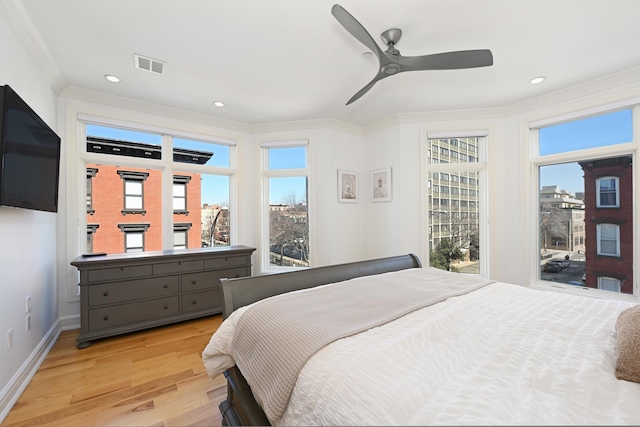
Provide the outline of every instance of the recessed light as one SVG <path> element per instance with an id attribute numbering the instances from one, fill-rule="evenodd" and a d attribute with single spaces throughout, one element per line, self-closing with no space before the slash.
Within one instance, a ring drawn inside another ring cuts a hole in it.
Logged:
<path id="1" fill-rule="evenodd" d="M 215 101 L 213 104 L 218 107 L 223 107 L 225 104 L 223 102 L 219 101 Z"/>
<path id="2" fill-rule="evenodd" d="M 105 79 L 111 82 L 116 83 L 120 82 L 120 80 L 117 76 L 111 75 L 104 75 Z"/>
<path id="3" fill-rule="evenodd" d="M 541 76 L 534 78 L 530 80 L 531 85 L 532 84 L 536 84 L 540 83 L 545 80 L 545 78 L 544 76 Z"/>

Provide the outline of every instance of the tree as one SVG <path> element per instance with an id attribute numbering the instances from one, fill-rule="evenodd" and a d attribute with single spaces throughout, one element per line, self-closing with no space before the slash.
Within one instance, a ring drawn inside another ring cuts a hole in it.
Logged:
<path id="1" fill-rule="evenodd" d="M 568 232 L 568 218 L 567 211 L 548 203 L 541 204 L 540 221 L 540 228 L 542 248 L 546 251 L 549 247 L 555 241 L 565 240 Z"/>
<path id="2" fill-rule="evenodd" d="M 458 245 L 454 244 L 452 240 L 444 237 L 438 245 L 435 250 L 430 253 L 430 266 L 448 271 L 452 271 L 451 262 L 455 260 L 464 260 L 465 255 Z"/>
<path id="3" fill-rule="evenodd" d="M 276 208 L 272 208 L 270 212 L 270 244 L 279 250 L 280 260 L 280 265 L 283 265 L 284 259 L 286 253 L 293 255 L 295 253 L 299 254 L 300 259 L 308 265 L 309 257 L 309 233 L 307 219 L 307 205 L 300 200 L 294 192 L 290 192 L 283 195 L 281 204 Z"/>

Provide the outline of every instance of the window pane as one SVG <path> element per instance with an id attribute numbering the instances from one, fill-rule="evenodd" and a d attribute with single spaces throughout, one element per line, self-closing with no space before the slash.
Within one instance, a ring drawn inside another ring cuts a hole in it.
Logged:
<path id="1" fill-rule="evenodd" d="M 429 223 L 432 229 L 428 236 L 430 257 L 429 266 L 464 273 L 480 274 L 480 265 L 479 208 L 478 191 L 480 181 L 478 172 L 467 172 L 461 171 L 448 174 L 431 173 L 431 179 L 434 184 L 444 181 L 451 185 L 447 186 L 433 185 L 433 189 L 428 191 L 430 196 L 439 194 L 439 197 L 428 197 Z M 441 191 L 437 192 L 438 186 Z"/>
<path id="2" fill-rule="evenodd" d="M 436 164 L 443 163 L 475 163 L 479 161 L 478 154 L 479 153 L 478 146 L 480 142 L 484 137 L 467 137 L 463 138 L 432 138 L 428 140 L 428 151 L 433 154 L 427 158 L 430 163 Z"/>
<path id="3" fill-rule="evenodd" d="M 269 213 L 270 265 L 285 266 L 309 266 L 309 235 L 307 203 L 307 177 L 291 177 L 277 178 L 271 177 L 269 181 L 269 192 L 270 208 Z"/>
<path id="4" fill-rule="evenodd" d="M 633 197 L 632 156 L 622 156 L 617 158 L 586 160 L 561 164 L 539 166 L 540 192 L 539 199 L 540 278 L 544 280 L 599 289 L 598 277 L 603 274 L 625 278 L 620 281 L 619 292 L 633 294 L 633 262 L 611 262 L 611 256 L 627 260 L 633 260 Z M 605 209 L 599 207 L 603 200 L 614 202 Z M 604 189 L 616 189 L 614 194 L 600 191 Z M 614 217 L 616 224 L 609 223 Z"/>
<path id="5" fill-rule="evenodd" d="M 268 167 L 270 170 L 291 169 L 301 169 L 306 168 L 306 147 L 287 147 L 283 148 L 268 148 Z"/>
<path id="6" fill-rule="evenodd" d="M 173 139 L 174 154 L 173 161 L 181 163 L 190 163 L 229 168 L 230 166 L 230 146 L 223 144 L 217 144 L 206 142 L 177 138 Z"/>
<path id="7" fill-rule="evenodd" d="M 229 176 L 202 174 L 200 177 L 199 200 L 201 200 L 200 209 L 200 216 L 198 242 L 202 247 L 221 246 L 226 246 L 230 245 L 230 217 L 229 198 L 230 180 Z M 190 238 L 189 243 L 190 247 L 195 247 Z M 194 222 L 192 227 L 196 227 L 196 222 Z"/>
<path id="8" fill-rule="evenodd" d="M 161 135 L 116 128 L 88 124 L 86 125 L 87 143 L 87 152 L 133 157 L 161 159 L 161 147 L 162 137 Z"/>
<path id="9" fill-rule="evenodd" d="M 633 141 L 632 122 L 632 110 L 629 109 L 581 119 L 548 127 L 541 128 L 539 134 L 539 149 L 540 155 L 545 155 L 568 152 L 583 149 L 607 146 Z"/>
<path id="10" fill-rule="evenodd" d="M 137 195 L 142 196 L 143 184 L 141 181 L 125 181 L 125 191 L 127 195 Z"/>
<path id="11" fill-rule="evenodd" d="M 121 228 L 129 224 L 145 224 L 146 230 L 144 234 L 144 251 L 162 250 L 162 208 L 161 204 L 162 184 L 162 174 L 160 170 L 152 169 L 93 164 L 87 164 L 87 168 L 94 172 L 91 181 L 91 188 L 86 190 L 91 191 L 92 210 L 86 214 L 86 223 L 96 225 L 92 238 L 93 252 L 123 253 L 126 247 L 131 247 L 125 241 L 125 235 L 131 234 L 123 232 Z M 146 180 L 128 180 L 125 184 L 118 171 L 124 171 L 146 174 Z M 125 188 L 140 195 L 131 196 L 125 195 Z M 137 210 L 139 212 L 127 212 L 126 208 Z M 138 250 L 143 250 L 142 245 L 138 245 Z M 142 196 L 143 192 L 145 198 L 144 207 Z M 140 239 L 143 234 L 139 232 Z"/>
<path id="12" fill-rule="evenodd" d="M 182 249 L 187 247 L 186 244 L 187 239 L 185 231 L 177 231 L 175 232 L 174 233 L 174 248 L 177 249 Z"/>

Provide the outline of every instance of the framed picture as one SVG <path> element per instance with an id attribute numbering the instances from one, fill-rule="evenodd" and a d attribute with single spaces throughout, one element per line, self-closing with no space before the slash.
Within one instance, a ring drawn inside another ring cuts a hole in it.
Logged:
<path id="1" fill-rule="evenodd" d="M 338 170 L 338 202 L 349 203 L 358 203 L 358 176 L 357 172 Z"/>
<path id="2" fill-rule="evenodd" d="M 391 168 L 385 168 L 387 169 L 376 170 L 371 172 L 371 187 L 370 192 L 373 202 L 377 202 L 392 201 L 392 177 Z"/>

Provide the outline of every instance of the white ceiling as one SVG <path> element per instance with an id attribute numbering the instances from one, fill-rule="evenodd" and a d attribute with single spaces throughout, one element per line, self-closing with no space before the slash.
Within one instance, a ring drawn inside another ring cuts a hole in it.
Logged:
<path id="1" fill-rule="evenodd" d="M 48 68 L 54 71 L 61 90 L 68 86 L 101 92 L 251 124 L 331 118 L 363 126 L 399 113 L 502 107 L 640 65 L 640 0 L 394 0 L 389 2 L 365 0 L 338 0 L 383 47 L 379 34 L 392 26 L 402 29 L 404 35 L 396 47 L 406 56 L 472 49 L 490 49 L 495 59 L 492 67 L 460 70 L 404 72 L 381 81 L 355 103 L 345 107 L 346 101 L 373 78 L 377 70 L 376 56 L 362 57 L 367 49 L 341 26 L 330 13 L 334 0 L 10 0 L 39 55 L 48 59 Z M 135 69 L 133 57 L 136 53 L 166 62 L 166 74 L 161 76 Z M 531 85 L 528 80 L 541 74 L 548 78 L 543 84 Z M 104 74 L 114 74 L 122 79 L 117 85 L 104 80 Z M 217 99 L 227 104 L 221 109 L 212 105 Z"/>

